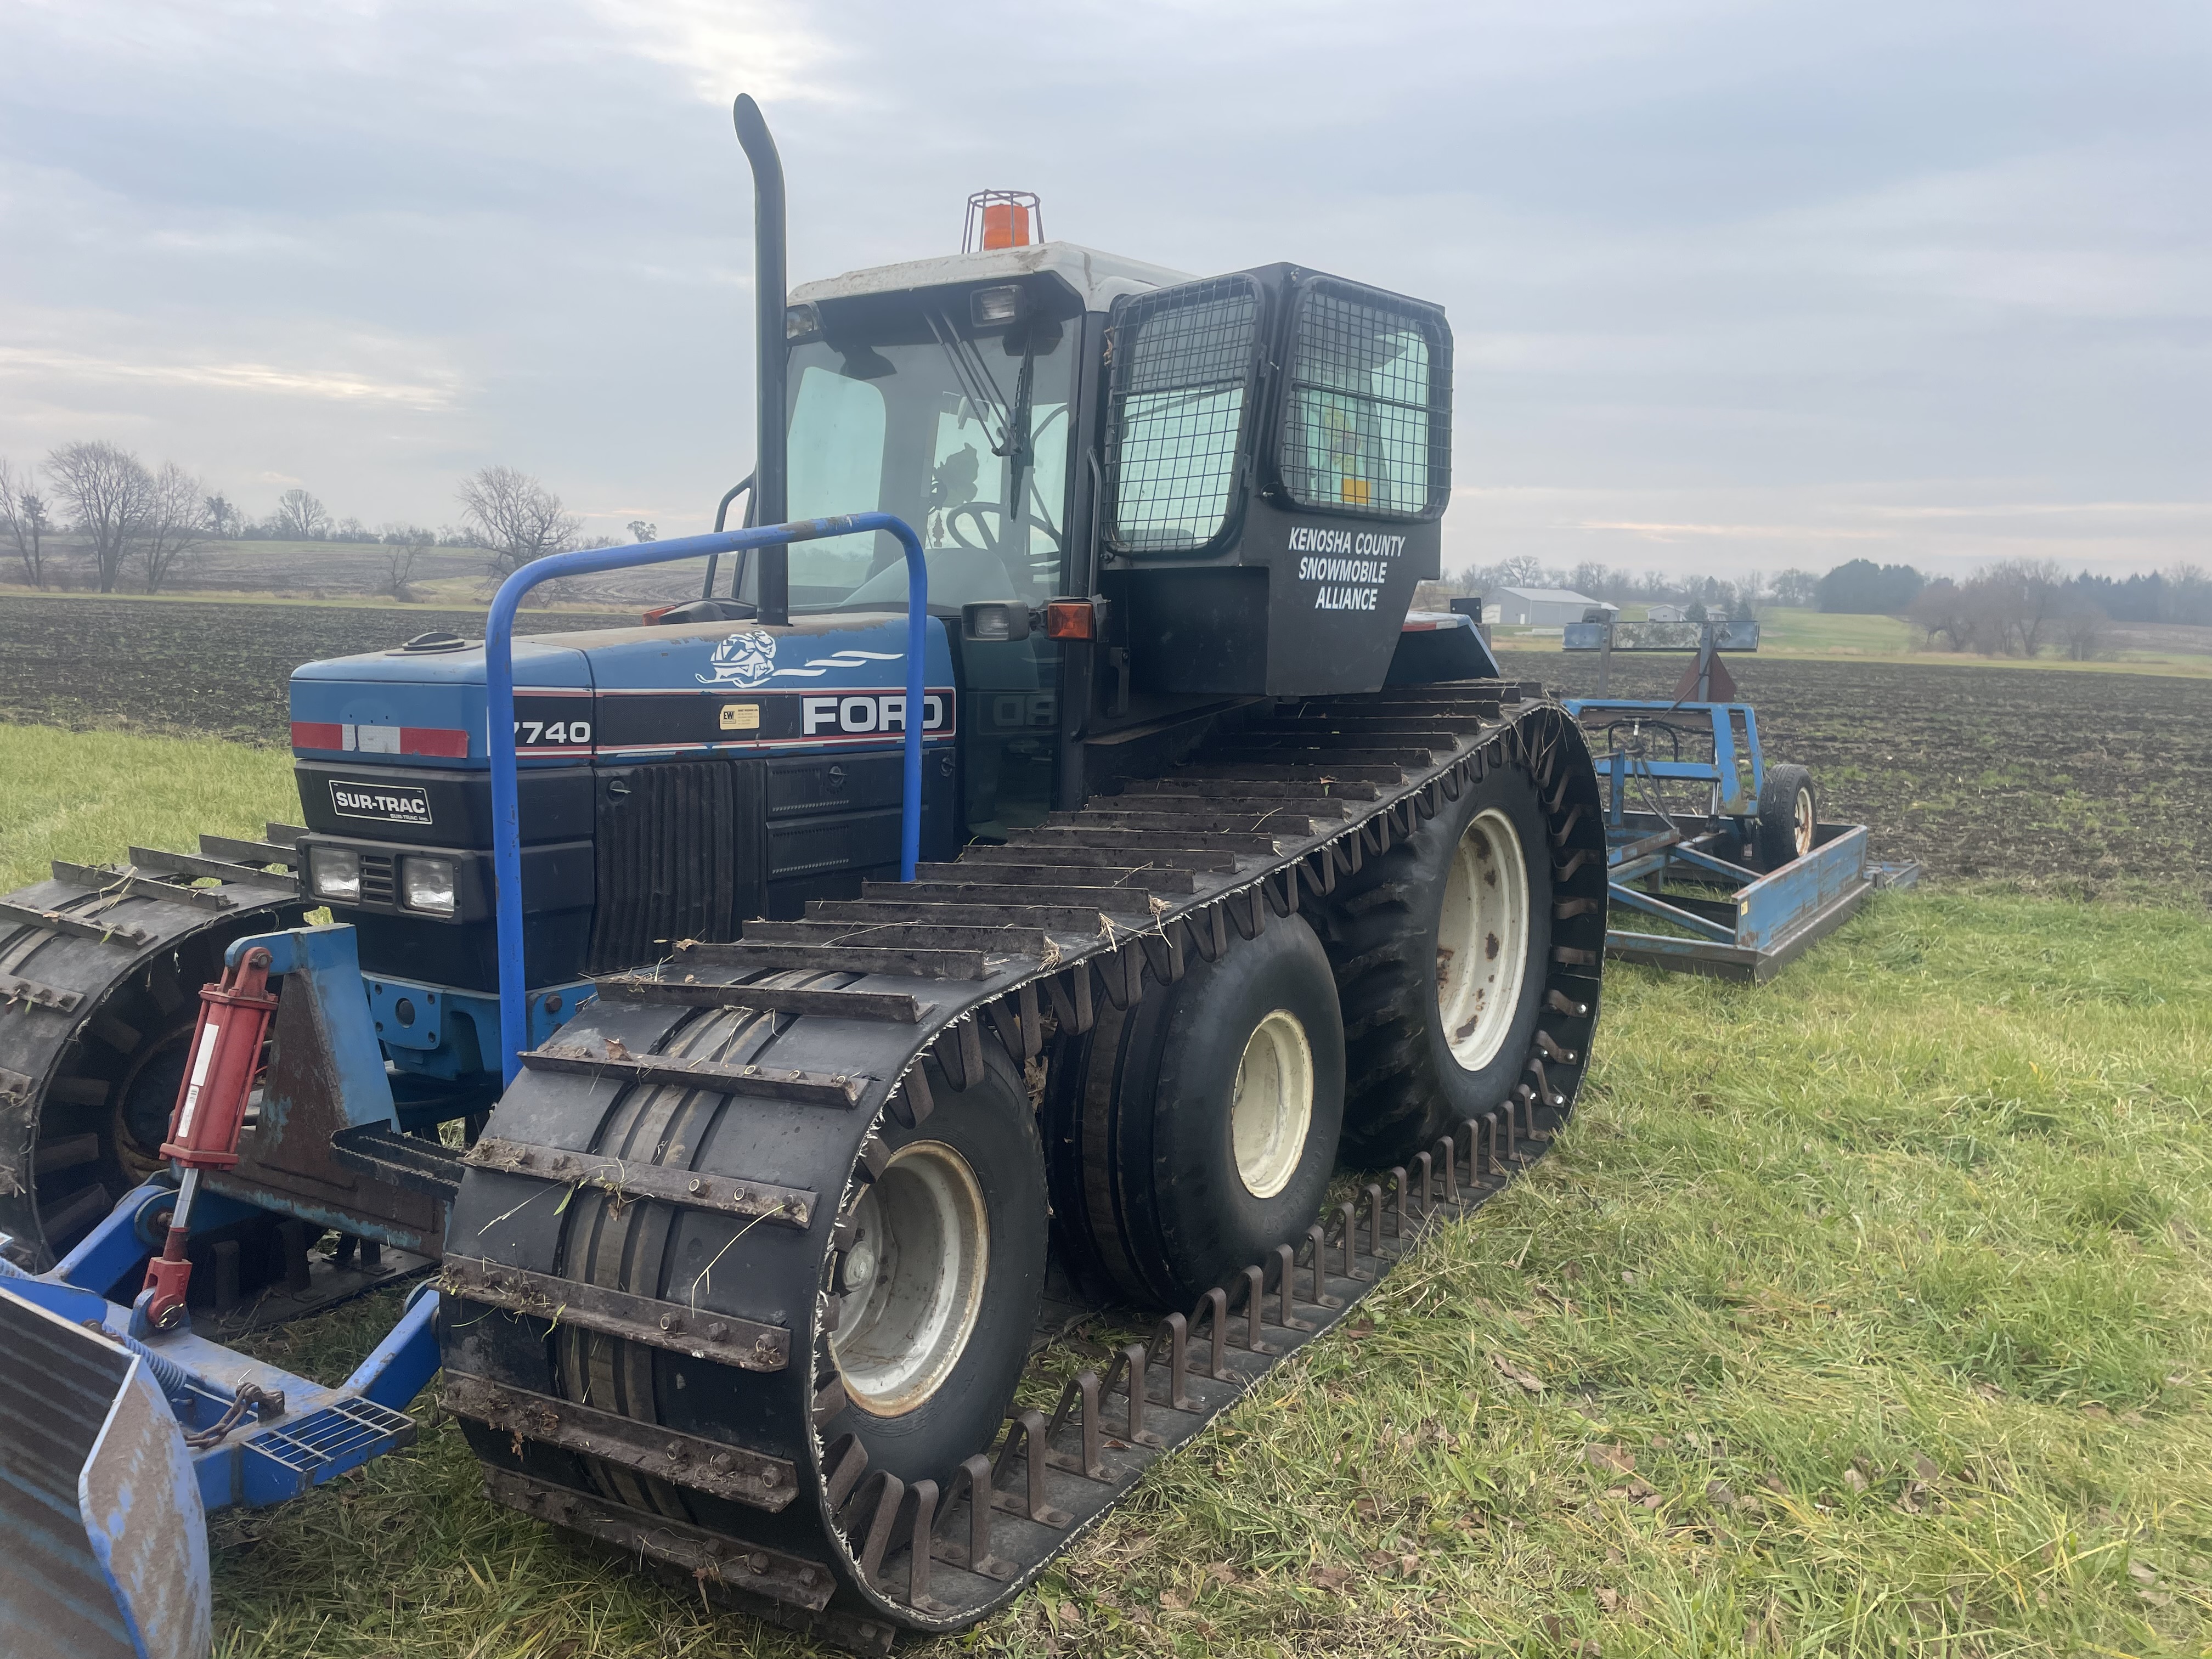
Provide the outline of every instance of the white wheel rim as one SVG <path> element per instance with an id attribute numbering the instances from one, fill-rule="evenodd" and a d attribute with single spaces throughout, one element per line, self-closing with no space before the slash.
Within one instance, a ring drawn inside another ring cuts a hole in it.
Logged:
<path id="1" fill-rule="evenodd" d="M 1231 1112 L 1232 1141 L 1238 1176 L 1254 1197 L 1266 1200 L 1280 1193 L 1289 1183 L 1303 1159 L 1311 1121 L 1315 1085 L 1312 1049 L 1301 1022 L 1287 1010 L 1276 1009 L 1264 1017 L 1249 1038 L 1237 1068 Z"/>
<path id="2" fill-rule="evenodd" d="M 1813 799 L 1809 788 L 1802 788 L 1796 793 L 1793 805 L 1793 841 L 1797 854 L 1802 857 L 1813 849 L 1815 828 Z"/>
<path id="3" fill-rule="evenodd" d="M 1495 1060 L 1505 1040 L 1520 1000 L 1528 951 L 1530 903 L 1526 860 L 1517 832 L 1507 815 L 1492 807 L 1476 815 L 1462 836 L 1447 876 L 1437 939 L 1437 1001 L 1441 1026 L 1455 1061 L 1465 1070 L 1478 1071 Z"/>
<path id="4" fill-rule="evenodd" d="M 903 1415 L 933 1396 L 955 1367 L 976 1324 L 989 1261 L 988 1217 L 979 1184 L 968 1162 L 950 1146 L 926 1140 L 900 1148 L 850 1212 L 859 1236 L 840 1260 L 839 1283 L 845 1302 L 830 1345 L 849 1399 L 860 1409 L 879 1416 Z"/>

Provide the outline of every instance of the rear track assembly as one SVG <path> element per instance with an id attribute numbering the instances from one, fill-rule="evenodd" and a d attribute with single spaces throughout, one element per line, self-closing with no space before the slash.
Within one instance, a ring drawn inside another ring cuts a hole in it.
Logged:
<path id="1" fill-rule="evenodd" d="M 1577 1093 L 1596 1017 L 1605 920 L 1603 832 L 1595 778 L 1578 727 L 1533 686 L 1470 681 L 1300 703 L 1220 738 L 1173 770 L 898 884 L 870 883 L 858 901 L 815 902 L 803 921 L 750 923 L 738 943 L 682 946 L 657 970 L 615 977 L 511 1086 L 472 1157 L 450 1222 L 442 1329 L 446 1404 L 464 1419 L 494 1496 L 757 1613 L 865 1650 L 886 1650 L 898 1630 L 953 1631 L 1003 1604 L 1167 1453 L 1285 1357 L 1334 1324 L 1428 1229 L 1467 1212 L 1545 1148 Z M 996 1043 L 1018 1069 L 1092 1024 L 1101 997 L 1118 1009 L 1314 902 L 1496 767 L 1522 769 L 1537 784 L 1553 862 L 1552 943 L 1539 1024 L 1513 1097 L 1327 1212 L 1304 1236 L 1066 1385 L 1052 1411 L 1017 1410 L 995 1449 L 981 1446 L 941 1484 L 870 1469 L 827 1340 L 838 1319 L 836 1268 L 854 1201 L 886 1164 L 883 1134 L 926 1121 L 936 1088 L 966 1089 Z"/>

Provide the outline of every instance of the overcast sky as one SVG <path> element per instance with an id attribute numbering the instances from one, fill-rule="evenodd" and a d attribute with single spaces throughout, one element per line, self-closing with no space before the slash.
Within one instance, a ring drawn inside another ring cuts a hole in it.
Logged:
<path id="1" fill-rule="evenodd" d="M 985 185 L 1040 191 L 1051 234 L 1200 273 L 1287 258 L 1442 301 L 1458 339 L 1456 479 L 1447 565 L 1510 555 L 1723 574 L 1868 556 L 1949 570 L 2007 556 L 2125 569 L 2212 557 L 2212 5 L 2180 3 L 1510 0 L 1511 3 L 771 3 L 767 0 L 4 0 L 0 29 L 0 454 L 27 461 L 61 441 L 100 436 L 188 465 L 257 514 L 296 482 L 344 515 L 453 522 L 456 480 L 489 461 L 535 471 L 605 532 L 641 515 L 668 533 L 703 527 L 720 489 L 750 468 L 750 185 L 727 111 L 738 90 L 760 97 L 780 140 L 792 194 L 792 278 L 957 249 L 965 195 Z"/>

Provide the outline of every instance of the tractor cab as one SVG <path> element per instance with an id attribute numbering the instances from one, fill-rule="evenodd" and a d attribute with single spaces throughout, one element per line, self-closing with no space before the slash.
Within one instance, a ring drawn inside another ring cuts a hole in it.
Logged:
<path id="1" fill-rule="evenodd" d="M 1177 283 L 1180 273 L 1060 242 L 982 251 L 868 270 L 799 287 L 787 314 L 787 515 L 797 520 L 871 507 L 902 517 L 921 534 L 927 556 L 932 609 L 956 631 L 967 606 L 994 606 L 1025 617 L 1055 598 L 1092 592 L 1088 544 L 1095 481 L 1081 460 L 1095 450 L 1096 404 L 1107 316 L 1114 300 Z M 1040 624 L 989 639 L 971 628 L 960 641 L 964 811 L 969 834 L 991 840 L 1039 822 L 1055 805 L 1062 647 Z M 882 532 L 801 544 L 788 553 L 791 612 L 905 608 L 906 580 L 896 538 Z M 732 575 L 732 598 L 757 607 L 761 559 L 743 557 Z"/>
<path id="2" fill-rule="evenodd" d="M 1439 308 L 1285 264 L 1205 279 L 1064 242 L 1015 244 L 849 273 L 798 288 L 784 315 L 785 516 L 801 519 L 872 507 L 914 525 L 927 550 L 932 612 L 956 626 L 966 833 L 988 841 L 1071 809 L 1158 756 L 1148 738 L 1202 732 L 1212 716 L 1264 699 L 1370 690 L 1391 674 L 1416 582 L 1438 574 L 1441 514 L 1449 493 L 1450 334 Z M 895 537 L 883 531 L 750 553 L 667 619 L 760 618 L 904 607 L 905 580 Z M 1425 679 L 1494 672 L 1473 629 L 1447 617 L 1455 654 L 1424 633 L 1418 648 L 1441 659 Z"/>

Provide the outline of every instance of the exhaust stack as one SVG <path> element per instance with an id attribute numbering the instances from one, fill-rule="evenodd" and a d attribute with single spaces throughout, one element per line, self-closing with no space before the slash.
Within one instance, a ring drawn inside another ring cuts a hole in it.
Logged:
<path id="1" fill-rule="evenodd" d="M 750 163 L 756 191 L 757 463 L 751 502 L 751 521 L 761 526 L 782 524 L 787 518 L 786 403 L 786 212 L 784 180 L 778 152 L 758 105 L 750 95 L 739 94 L 732 106 L 737 137 Z M 765 623 L 788 623 L 788 548 L 777 546 L 759 550 L 758 619 Z"/>

